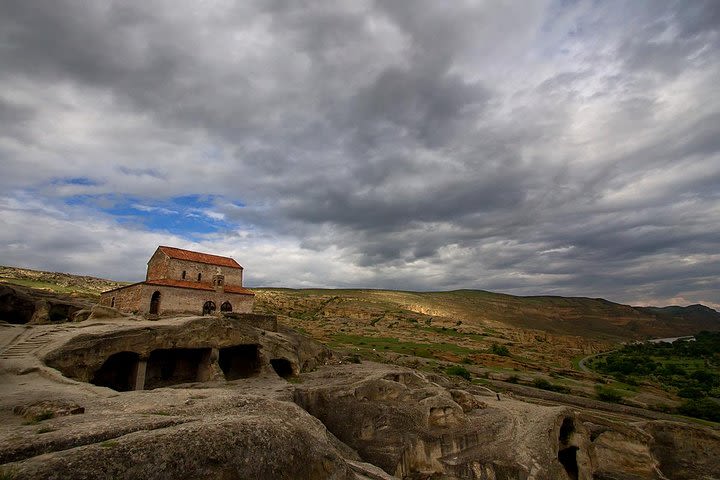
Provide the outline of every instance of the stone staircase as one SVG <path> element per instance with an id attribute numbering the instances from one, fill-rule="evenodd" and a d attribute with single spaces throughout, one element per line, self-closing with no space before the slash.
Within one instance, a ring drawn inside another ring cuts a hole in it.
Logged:
<path id="1" fill-rule="evenodd" d="M 23 333 L 16 338 L 0 352 L 0 360 L 11 360 L 31 355 L 54 339 L 56 335 L 68 329 L 60 326 L 53 326 L 40 331 L 34 330 Z"/>

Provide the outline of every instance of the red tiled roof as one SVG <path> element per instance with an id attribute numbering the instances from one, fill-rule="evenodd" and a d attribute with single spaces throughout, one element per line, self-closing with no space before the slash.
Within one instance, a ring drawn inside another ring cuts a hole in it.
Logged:
<path id="1" fill-rule="evenodd" d="M 213 265 L 243 269 L 233 258 L 226 257 L 210 254 L 197 252 L 166 246 L 161 246 L 157 248 L 171 258 L 202 263 Z"/>
<path id="2" fill-rule="evenodd" d="M 169 279 L 158 279 L 154 280 L 149 280 L 143 283 L 150 285 L 167 286 L 171 287 L 195 289 L 200 290 L 213 291 L 214 287 L 211 283 Z M 233 286 L 224 286 L 224 292 L 228 293 L 251 295 L 256 295 L 252 291 L 243 287 Z"/>
<path id="3" fill-rule="evenodd" d="M 231 293 L 250 295 L 255 295 L 255 293 L 250 290 L 243 287 L 234 286 L 230 286 L 226 285 L 224 288 L 224 292 Z"/>

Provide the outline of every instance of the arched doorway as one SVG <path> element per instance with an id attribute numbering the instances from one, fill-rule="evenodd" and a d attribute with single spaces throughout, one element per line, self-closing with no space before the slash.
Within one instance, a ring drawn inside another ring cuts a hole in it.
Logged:
<path id="1" fill-rule="evenodd" d="M 210 315 L 214 313 L 216 309 L 216 304 L 212 301 L 206 301 L 203 306 L 203 315 Z"/>
<path id="2" fill-rule="evenodd" d="M 152 295 L 150 304 L 150 308 L 149 313 L 152 314 L 159 314 L 160 300 L 161 295 L 160 291 L 155 291 Z"/>
<path id="3" fill-rule="evenodd" d="M 139 355 L 135 352 L 123 351 L 112 355 L 105 361 L 99 370 L 95 371 L 90 381 L 94 385 L 109 387 L 117 391 L 129 391 L 135 389 L 135 375 L 139 359 Z"/>
<path id="4" fill-rule="evenodd" d="M 232 306 L 230 302 L 228 301 L 224 301 L 226 302 L 222 303 L 220 308 L 221 312 L 232 312 Z"/>

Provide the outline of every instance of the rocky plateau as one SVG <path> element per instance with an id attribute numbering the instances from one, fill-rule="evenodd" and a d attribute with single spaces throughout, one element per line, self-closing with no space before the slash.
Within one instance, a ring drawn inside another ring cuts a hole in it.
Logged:
<path id="1" fill-rule="evenodd" d="M 353 363 L 266 315 L 239 315 L 165 318 L 155 321 L 113 314 L 111 310 L 94 308 L 84 320 L 58 325 L 0 325 L 0 461 L 3 478 L 92 479 L 108 478 L 279 479 L 553 479 L 715 479 L 720 468 L 720 435 L 715 428 L 664 420 L 651 420 L 621 412 L 610 412 L 496 392 L 460 379 L 374 362 Z"/>

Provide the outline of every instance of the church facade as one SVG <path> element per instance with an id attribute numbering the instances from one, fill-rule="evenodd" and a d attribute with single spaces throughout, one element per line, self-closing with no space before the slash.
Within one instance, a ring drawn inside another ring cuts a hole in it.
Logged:
<path id="1" fill-rule="evenodd" d="M 209 315 L 225 312 L 252 313 L 254 293 L 242 286 L 243 278 L 243 267 L 230 257 L 197 252 L 166 246 L 159 246 L 149 261 L 145 281 L 102 292 L 100 304 L 128 313 L 155 315 L 167 315 L 182 313 Z"/>

